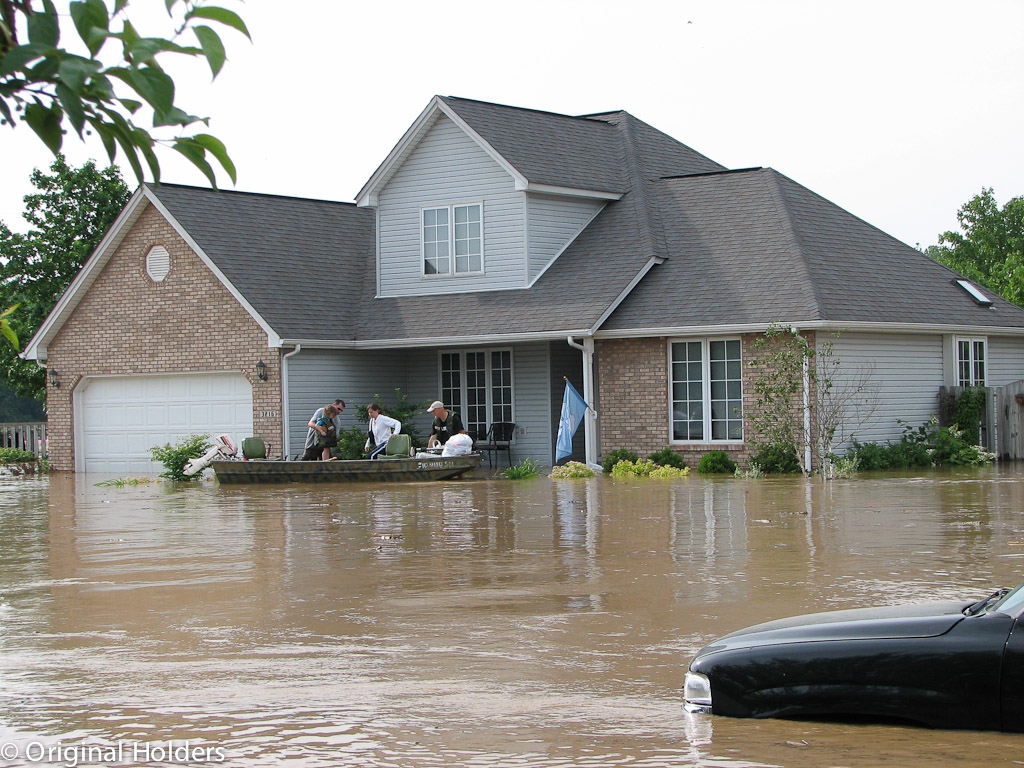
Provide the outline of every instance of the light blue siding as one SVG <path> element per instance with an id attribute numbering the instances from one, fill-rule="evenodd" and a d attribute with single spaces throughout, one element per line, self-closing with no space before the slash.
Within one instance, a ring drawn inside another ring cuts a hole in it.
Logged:
<path id="1" fill-rule="evenodd" d="M 525 193 L 515 191 L 513 178 L 444 115 L 439 118 L 379 194 L 378 217 L 379 246 L 378 262 L 380 295 L 390 297 L 526 287 L 524 207 Z M 484 275 L 442 276 L 422 276 L 421 212 L 423 208 L 483 202 L 483 251 Z"/>
<path id="2" fill-rule="evenodd" d="M 943 338 L 941 334 L 879 334 L 844 332 L 836 339 L 824 333 L 818 333 L 819 355 L 823 341 L 834 340 L 834 357 L 840 361 L 835 378 L 835 391 L 839 392 L 854 385 L 863 378 L 868 382 L 869 391 L 865 396 L 873 403 L 873 411 L 867 421 L 854 429 L 852 436 L 860 442 L 881 442 L 899 439 L 903 432 L 897 418 L 915 427 L 922 424 L 937 412 L 938 389 L 943 385 Z M 850 405 L 847 416 L 850 423 L 860 420 Z M 837 447 L 844 448 L 849 445 L 849 440 Z"/>
<path id="3" fill-rule="evenodd" d="M 529 280 L 534 280 L 547 265 L 572 241 L 603 207 L 601 202 L 576 198 L 566 198 L 543 195 L 530 195 L 527 200 L 528 218 L 528 238 Z"/>
<path id="4" fill-rule="evenodd" d="M 290 454 L 301 453 L 308 429 L 308 422 L 315 410 L 340 397 L 347 405 L 342 417 L 342 428 L 347 429 L 356 424 L 356 406 L 369 404 L 378 393 L 386 400 L 393 399 L 395 387 L 406 389 L 405 352 L 398 351 L 302 350 L 287 361 L 288 391 L 287 427 L 290 442 L 288 448 Z"/>
<path id="5" fill-rule="evenodd" d="M 348 406 L 343 415 L 343 429 L 357 424 L 355 405 L 370 403 L 376 394 L 380 394 L 386 404 L 394 399 L 394 388 L 400 388 L 414 402 L 428 403 L 439 396 L 439 350 L 434 349 L 372 351 L 305 350 L 288 360 L 289 394 L 289 433 L 291 454 L 300 453 L 308 429 L 307 422 L 315 410 L 338 397 L 343 398 Z M 512 346 L 515 419 L 518 427 L 512 453 L 513 463 L 531 456 L 539 465 L 551 465 L 553 446 L 551 380 L 548 343 L 542 342 Z M 424 439 L 429 432 L 432 417 L 424 412 L 414 421 Z"/>

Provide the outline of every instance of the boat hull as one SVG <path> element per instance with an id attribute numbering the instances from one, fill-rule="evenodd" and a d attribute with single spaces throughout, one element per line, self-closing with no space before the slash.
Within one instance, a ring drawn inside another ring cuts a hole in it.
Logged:
<path id="1" fill-rule="evenodd" d="M 261 460 L 214 460 L 211 464 L 220 483 L 303 483 L 432 481 L 452 478 L 474 469 L 480 465 L 483 456 L 475 453 L 461 456 L 420 458 L 396 458 L 364 460 L 305 461 Z"/>

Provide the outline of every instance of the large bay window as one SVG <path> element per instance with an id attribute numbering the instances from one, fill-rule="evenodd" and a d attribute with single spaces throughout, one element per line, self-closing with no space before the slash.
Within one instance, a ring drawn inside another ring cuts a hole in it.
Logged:
<path id="1" fill-rule="evenodd" d="M 482 204 L 468 204 L 422 209 L 422 230 L 423 274 L 427 276 L 478 273 L 483 272 L 482 251 Z"/>
<path id="2" fill-rule="evenodd" d="M 743 440 L 741 343 L 739 339 L 694 339 L 677 341 L 670 343 L 670 369 L 672 440 L 678 442 L 686 441 L 707 442 L 735 442 Z"/>
<path id="3" fill-rule="evenodd" d="M 466 429 L 476 440 L 482 438 L 493 422 L 513 422 L 513 372 L 512 351 L 508 349 L 485 349 L 448 352 L 440 353 L 440 386 L 441 398 L 446 407 L 459 413 Z"/>
<path id="4" fill-rule="evenodd" d="M 985 338 L 977 338 L 955 337 L 957 376 L 957 385 L 963 387 L 986 386 L 986 360 L 987 344 Z"/>

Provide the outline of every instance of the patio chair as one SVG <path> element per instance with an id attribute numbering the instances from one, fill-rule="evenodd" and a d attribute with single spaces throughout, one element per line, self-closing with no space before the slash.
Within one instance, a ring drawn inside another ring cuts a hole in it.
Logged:
<path id="1" fill-rule="evenodd" d="M 491 424 L 485 436 L 484 441 L 474 446 L 474 450 L 487 454 L 489 466 L 499 463 L 496 456 L 499 451 L 505 451 L 508 456 L 509 467 L 511 464 L 511 442 L 514 436 L 516 426 L 514 422 L 496 422 Z"/>

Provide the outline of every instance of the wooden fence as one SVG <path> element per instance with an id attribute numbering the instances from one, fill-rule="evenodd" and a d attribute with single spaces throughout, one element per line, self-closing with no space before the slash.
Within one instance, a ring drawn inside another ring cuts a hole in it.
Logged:
<path id="1" fill-rule="evenodd" d="M 1024 380 L 1020 380 L 1000 387 L 986 387 L 986 401 L 980 434 L 980 444 L 1003 459 L 1017 460 L 1024 459 Z M 963 391 L 964 387 L 941 387 L 939 393 L 939 422 L 944 426 L 949 424 L 955 411 L 955 402 Z"/>
<path id="2" fill-rule="evenodd" d="M 36 457 L 47 456 L 46 422 L 17 422 L 13 423 L 0 423 L 0 448 L 12 448 L 31 451 Z"/>

